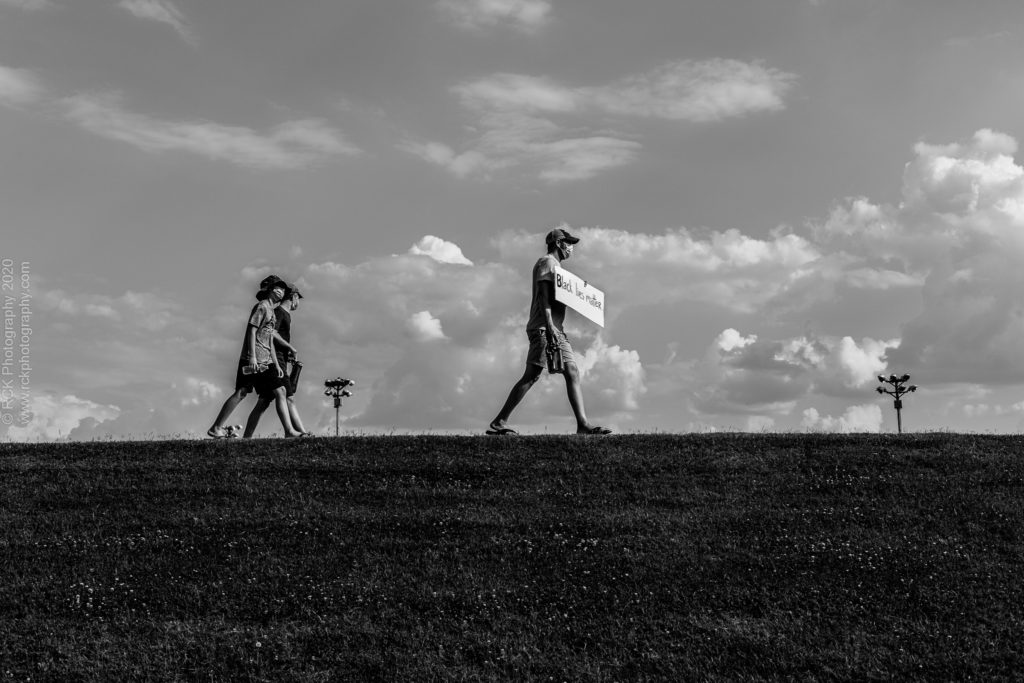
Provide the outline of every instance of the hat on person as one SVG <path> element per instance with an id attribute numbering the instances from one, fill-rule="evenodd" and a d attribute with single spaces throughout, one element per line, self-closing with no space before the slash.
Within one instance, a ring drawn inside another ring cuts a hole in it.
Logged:
<path id="1" fill-rule="evenodd" d="M 553 244 L 559 241 L 563 241 L 569 244 L 574 244 L 579 242 L 580 238 L 572 236 L 565 228 L 556 228 L 548 233 L 546 237 L 546 244 Z"/>
<path id="2" fill-rule="evenodd" d="M 257 300 L 263 300 L 268 298 L 270 290 L 277 287 L 287 290 L 287 284 L 279 277 L 275 275 L 269 275 L 260 282 L 260 290 L 256 295 Z"/>
<path id="3" fill-rule="evenodd" d="M 286 289 L 285 298 L 287 299 L 297 295 L 300 298 L 305 298 L 294 283 L 290 283 L 286 285 Z"/>
<path id="4" fill-rule="evenodd" d="M 269 289 L 273 286 L 278 284 L 285 285 L 284 280 L 279 277 L 275 275 L 271 274 L 266 277 L 261 281 L 260 285 L 260 289 Z"/>

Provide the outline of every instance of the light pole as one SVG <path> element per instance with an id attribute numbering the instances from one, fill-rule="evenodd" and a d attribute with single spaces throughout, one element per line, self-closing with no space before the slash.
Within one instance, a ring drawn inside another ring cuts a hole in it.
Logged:
<path id="1" fill-rule="evenodd" d="M 894 397 L 894 407 L 897 413 L 898 429 L 898 433 L 902 433 L 901 415 L 902 403 L 901 397 L 907 393 L 916 392 L 917 386 L 913 385 L 906 387 L 903 385 L 910 380 L 910 374 L 905 374 L 900 377 L 891 374 L 888 378 L 879 375 L 877 380 L 885 385 L 889 385 L 892 389 L 887 389 L 883 386 L 876 387 L 876 391 L 880 394 L 887 394 Z"/>
<path id="2" fill-rule="evenodd" d="M 336 411 L 336 436 L 339 436 L 339 413 L 343 397 L 348 397 L 353 394 L 345 388 L 349 386 L 354 386 L 354 381 L 338 377 L 332 380 L 325 380 L 325 396 L 334 397 L 334 407 Z"/>

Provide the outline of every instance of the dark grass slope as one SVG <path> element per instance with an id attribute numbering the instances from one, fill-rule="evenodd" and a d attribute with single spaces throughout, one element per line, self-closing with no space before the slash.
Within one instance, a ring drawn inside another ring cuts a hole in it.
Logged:
<path id="1" fill-rule="evenodd" d="M 937 434 L 906 436 L 743 435 L 502 438 L 442 437 L 368 437 L 302 441 L 98 443 L 0 446 L 0 681 L 225 680 L 308 681 L 359 680 L 576 680 L 939 679 L 1009 680 L 1024 677 L 1024 439 L 1012 437 Z"/>

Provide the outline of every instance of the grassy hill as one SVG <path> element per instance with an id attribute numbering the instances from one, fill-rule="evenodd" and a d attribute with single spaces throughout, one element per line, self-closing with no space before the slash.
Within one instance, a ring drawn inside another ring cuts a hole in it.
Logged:
<path id="1" fill-rule="evenodd" d="M 493 680 L 1021 679 L 1024 666 L 1024 438 L 943 434 L 891 436 L 729 435 L 583 437 L 371 437 L 305 440 L 110 442 L 49 445 L 0 444 L 0 680 L 65 681 L 178 680 L 186 681 Z"/>

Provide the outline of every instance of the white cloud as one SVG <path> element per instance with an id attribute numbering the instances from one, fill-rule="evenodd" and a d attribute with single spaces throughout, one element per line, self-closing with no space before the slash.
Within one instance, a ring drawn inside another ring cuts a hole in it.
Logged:
<path id="1" fill-rule="evenodd" d="M 464 178 L 491 165 L 487 158 L 479 152 L 472 150 L 456 155 L 453 149 L 446 145 L 434 142 L 420 143 L 409 141 L 404 141 L 398 145 L 399 149 L 410 153 L 426 161 L 444 168 L 459 178 Z"/>
<path id="2" fill-rule="evenodd" d="M 32 104 L 41 98 L 44 93 L 44 89 L 38 80 L 30 71 L 22 69 L 16 69 L 0 66 L 0 105 L 13 106 L 22 106 Z"/>
<path id="3" fill-rule="evenodd" d="M 642 145 L 628 135 L 608 128 L 608 119 L 619 122 L 639 117 L 694 122 L 707 122 L 784 108 L 784 99 L 796 76 L 760 64 L 730 60 L 674 62 L 644 74 L 636 75 L 609 85 L 593 87 L 568 87 L 549 78 L 510 73 L 500 73 L 453 87 L 463 106 L 477 118 L 480 135 L 461 153 L 442 143 L 405 141 L 398 147 L 448 170 L 459 177 L 477 176 L 488 177 L 500 170 L 522 168 L 549 182 L 585 180 L 599 173 L 635 161 Z"/>
<path id="4" fill-rule="evenodd" d="M 122 410 L 114 405 L 104 405 L 72 395 L 38 394 L 32 397 L 32 418 L 26 426 L 13 426 L 7 429 L 7 437 L 12 440 L 19 441 L 66 439 L 81 425 L 87 422 L 100 423 L 116 419 Z"/>
<path id="5" fill-rule="evenodd" d="M 983 128 L 967 141 L 940 145 L 920 143 L 914 147 L 915 158 L 905 168 L 901 203 L 889 206 L 875 205 L 861 197 L 837 208 L 825 223 L 812 229 L 820 247 L 849 254 L 847 273 L 856 281 L 861 267 L 881 261 L 899 265 L 893 278 L 899 286 L 922 285 L 922 309 L 910 312 L 901 335 L 902 343 L 889 354 L 889 362 L 902 370 L 925 374 L 934 382 L 959 381 L 1003 384 L 1024 381 L 1024 359 L 1019 352 L 1019 340 L 1024 333 L 1024 308 L 1015 293 L 1024 290 L 1024 273 L 1019 265 L 1024 259 L 1024 169 L 1013 160 L 1019 145 L 1010 136 Z"/>
<path id="6" fill-rule="evenodd" d="M 183 406 L 198 406 L 205 405 L 210 406 L 224 395 L 224 390 L 211 382 L 206 380 L 194 377 L 186 377 L 183 384 L 180 388 L 182 395 L 179 403 Z"/>
<path id="7" fill-rule="evenodd" d="M 448 19 L 456 25 L 467 29 L 476 30 L 504 25 L 528 32 L 537 30 L 549 22 L 552 5 L 548 0 L 439 0 L 436 5 L 437 9 Z"/>
<path id="8" fill-rule="evenodd" d="M 783 298 L 810 272 L 821 255 L 809 241 L 796 235 L 776 235 L 764 240 L 747 237 L 737 230 L 710 231 L 702 239 L 684 228 L 669 230 L 659 236 L 607 228 L 573 228 L 582 240 L 577 249 L 579 269 L 570 264 L 568 268 L 583 277 L 590 273 L 603 273 L 599 285 L 616 305 L 608 313 L 613 317 L 629 306 L 686 301 L 710 301 L 739 312 L 753 312 L 773 300 Z M 543 245 L 543 234 L 505 233 L 494 240 L 503 261 L 525 259 Z"/>
<path id="9" fill-rule="evenodd" d="M 668 64 L 648 73 L 630 77 L 618 83 L 588 91 L 589 98 L 598 106 L 611 113 L 682 121 L 709 122 L 766 111 L 784 110 L 784 98 L 797 78 L 793 74 L 768 67 L 759 61 L 750 63 L 728 59 L 715 59 L 706 61 L 681 61 Z"/>
<path id="10" fill-rule="evenodd" d="M 458 154 L 449 147 L 440 143 L 425 143 L 405 142 L 399 147 L 443 168 L 460 178 L 474 176 L 489 178 L 496 172 L 519 168 L 536 175 L 540 179 L 551 183 L 589 179 L 603 171 L 627 164 L 634 160 L 640 147 L 639 143 L 608 135 L 574 135 L 572 130 L 563 129 L 547 120 L 514 112 L 485 113 L 481 121 L 484 132 L 470 149 Z"/>
<path id="11" fill-rule="evenodd" d="M 728 328 L 716 337 L 697 366 L 693 381 L 697 384 L 694 405 L 701 412 L 707 414 L 788 415 L 800 400 L 816 395 L 848 397 L 863 396 L 876 375 L 887 369 L 887 352 L 898 346 L 898 340 L 882 341 L 865 338 L 859 344 L 849 337 L 840 338 L 803 336 L 779 340 L 764 339 Z"/>
<path id="12" fill-rule="evenodd" d="M 847 336 L 840 340 L 836 354 L 839 364 L 840 376 L 844 376 L 847 385 L 853 387 L 861 387 L 876 380 L 877 376 L 887 368 L 885 357 L 888 350 L 898 348 L 899 344 L 898 340 L 883 341 L 864 339 L 859 347 L 852 338 Z"/>
<path id="13" fill-rule="evenodd" d="M 851 406 L 840 417 L 821 416 L 815 408 L 809 408 L 803 411 L 802 427 L 809 431 L 846 433 L 859 432 L 868 432 L 875 433 L 880 431 L 882 424 L 882 415 L 881 408 L 876 404 L 868 404 L 864 405 Z"/>
<path id="14" fill-rule="evenodd" d="M 585 106 L 581 92 L 560 85 L 548 79 L 508 73 L 500 73 L 487 78 L 458 85 L 453 90 L 465 106 L 479 110 L 517 111 L 523 113 L 568 113 L 576 111 Z"/>
<path id="15" fill-rule="evenodd" d="M 737 330 L 730 328 L 725 330 L 716 338 L 715 343 L 720 350 L 727 352 L 737 349 L 741 349 L 754 343 L 757 341 L 757 336 L 753 335 L 746 337 L 742 336 Z"/>
<path id="16" fill-rule="evenodd" d="M 93 318 L 108 324 L 131 324 L 134 328 L 154 332 L 164 331 L 181 321 L 184 308 L 179 303 L 165 299 L 150 293 L 142 293 L 129 291 L 117 297 L 81 293 L 73 294 L 56 289 L 39 292 L 36 299 L 41 309 L 77 318 Z"/>
<path id="17" fill-rule="evenodd" d="M 258 169 L 295 169 L 309 166 L 335 156 L 357 154 L 358 150 L 349 144 L 340 133 L 320 120 L 310 119 L 284 122 L 264 135 L 246 127 L 226 126 L 210 122 L 182 122 L 168 121 L 134 113 L 124 108 L 116 97 L 79 95 L 64 99 L 69 120 L 98 135 L 125 142 L 149 152 L 185 151 L 212 159 Z"/>
<path id="18" fill-rule="evenodd" d="M 428 342 L 432 341 L 443 340 L 447 338 L 443 332 L 441 322 L 432 316 L 429 311 L 421 311 L 412 315 L 407 322 L 407 329 L 414 340 L 420 342 Z"/>
<path id="19" fill-rule="evenodd" d="M 427 256 L 439 262 L 464 265 L 473 265 L 472 261 L 465 257 L 460 247 L 453 243 L 432 235 L 427 235 L 409 249 L 409 254 Z"/>
<path id="20" fill-rule="evenodd" d="M 577 355 L 577 363 L 582 379 L 588 388 L 588 409 L 603 412 L 636 411 L 639 407 L 639 400 L 646 393 L 645 374 L 639 355 L 636 351 L 623 349 L 616 345 L 609 345 L 599 337 L 590 346 Z"/>
<path id="21" fill-rule="evenodd" d="M 118 7 L 128 11 L 137 18 L 166 24 L 172 27 L 183 40 L 192 45 L 196 45 L 198 41 L 192 29 L 187 25 L 184 16 L 174 3 L 169 0 L 120 0 Z"/>

